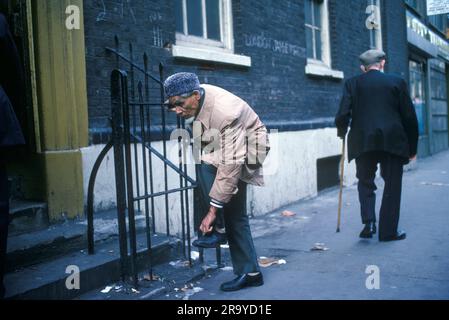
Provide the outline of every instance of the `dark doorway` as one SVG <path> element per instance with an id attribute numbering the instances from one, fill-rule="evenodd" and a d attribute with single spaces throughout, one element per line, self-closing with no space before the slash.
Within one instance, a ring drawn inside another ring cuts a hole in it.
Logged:
<path id="1" fill-rule="evenodd" d="M 27 143 L 27 148 L 30 152 L 35 150 L 33 112 L 31 86 L 29 46 L 27 13 L 26 2 L 22 0 L 0 0 L 0 12 L 4 14 L 8 23 L 21 59 L 21 63 L 23 71 L 23 100 L 20 106 L 14 106 L 16 114 L 22 127 L 23 132 Z"/>
<path id="2" fill-rule="evenodd" d="M 340 156 L 333 156 L 331 157 L 322 158 L 317 160 L 317 184 L 318 192 L 322 191 L 322 190 L 336 186 L 339 184 L 339 170 Z"/>
<path id="3" fill-rule="evenodd" d="M 39 157 L 40 147 L 40 142 L 36 133 L 38 130 L 38 121 L 34 111 L 37 106 L 33 105 L 33 87 L 32 83 L 33 79 L 31 70 L 32 68 L 30 61 L 34 61 L 32 49 L 32 35 L 32 27 L 30 17 L 31 15 L 30 8 L 26 0 L 0 0 L 0 10 L 6 17 L 20 57 L 23 71 L 23 100 L 19 105 L 14 107 L 25 137 L 26 145 L 12 148 L 8 152 L 6 161 L 8 169 L 8 173 L 11 189 L 10 189 L 13 202 L 10 208 L 14 207 L 15 200 L 21 201 L 26 200 L 41 201 L 45 198 L 44 189 L 42 184 L 44 180 L 43 173 L 43 160 Z"/>

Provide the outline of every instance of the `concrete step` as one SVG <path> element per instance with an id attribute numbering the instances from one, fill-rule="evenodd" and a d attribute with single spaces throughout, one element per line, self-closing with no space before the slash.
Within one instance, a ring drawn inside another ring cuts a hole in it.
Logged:
<path id="1" fill-rule="evenodd" d="M 83 219 L 69 220 L 62 223 L 50 225 L 44 229 L 26 233 L 13 233 L 9 235 L 8 242 L 6 272 L 14 272 L 24 268 L 43 263 L 74 252 L 87 249 L 87 221 Z M 98 243 L 110 240 L 114 241 L 118 241 L 118 231 L 117 214 L 115 210 L 96 213 L 94 219 L 94 240 Z M 145 216 L 139 213 L 136 217 L 136 233 L 145 233 Z"/>
<path id="2" fill-rule="evenodd" d="M 120 265 L 119 244 L 117 239 L 111 239 L 96 244 L 96 253 L 92 255 L 87 255 L 87 249 L 66 254 L 60 257 L 15 271 L 5 275 L 6 299 L 73 299 L 90 291 L 121 279 Z M 155 234 L 152 238 L 152 263 L 155 266 L 180 257 L 182 249 L 180 240 L 175 238 Z M 137 266 L 139 271 L 147 270 L 149 264 L 149 256 L 146 247 L 146 236 L 143 232 L 137 236 L 138 248 L 138 259 Z M 80 276 L 80 289 L 68 289 L 66 285 L 67 278 L 70 274 L 70 266 L 79 268 Z"/>
<path id="3" fill-rule="evenodd" d="M 9 235 L 12 236 L 28 233 L 45 229 L 49 227 L 49 223 L 47 205 L 46 203 L 29 201 L 21 200 L 15 200 L 11 202 L 10 209 L 10 216 Z"/>

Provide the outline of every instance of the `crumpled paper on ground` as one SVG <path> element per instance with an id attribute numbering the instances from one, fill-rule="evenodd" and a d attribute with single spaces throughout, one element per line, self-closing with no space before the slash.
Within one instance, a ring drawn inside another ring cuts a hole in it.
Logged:
<path id="1" fill-rule="evenodd" d="M 436 182 L 421 182 L 421 185 L 436 186 L 444 186 L 448 187 L 449 185 L 449 184 Z"/>
<path id="2" fill-rule="evenodd" d="M 152 278 L 150 274 L 145 274 L 143 278 L 144 280 L 149 281 L 158 281 L 160 280 L 160 276 L 159 276 L 155 274 L 152 275 Z"/>
<path id="3" fill-rule="evenodd" d="M 198 251 L 191 251 L 191 259 L 193 260 L 197 260 L 199 257 L 200 256 Z"/>
<path id="4" fill-rule="evenodd" d="M 190 296 L 194 295 L 196 293 L 203 291 L 204 289 L 199 287 L 195 287 L 191 289 L 188 289 L 185 293 L 184 298 L 183 296 L 182 300 L 189 300 Z"/>
<path id="5" fill-rule="evenodd" d="M 314 251 L 326 251 L 330 249 L 326 247 L 324 243 L 315 243 L 313 247 L 309 250 Z"/>
<path id="6" fill-rule="evenodd" d="M 113 287 L 111 286 L 106 286 L 105 289 L 101 290 L 101 293 L 109 293 Z"/>
<path id="7" fill-rule="evenodd" d="M 171 261 L 169 264 L 174 267 L 177 268 L 189 267 L 190 264 L 189 261 L 186 261 L 178 260 L 176 261 Z"/>
<path id="8" fill-rule="evenodd" d="M 259 266 L 262 267 L 269 267 L 275 264 L 281 265 L 282 264 L 286 264 L 286 261 L 283 259 L 272 258 L 264 257 L 260 257 L 258 260 Z"/>
<path id="9" fill-rule="evenodd" d="M 282 216 L 287 217 L 291 217 L 296 215 L 297 214 L 291 211 L 286 210 L 282 212 Z"/>

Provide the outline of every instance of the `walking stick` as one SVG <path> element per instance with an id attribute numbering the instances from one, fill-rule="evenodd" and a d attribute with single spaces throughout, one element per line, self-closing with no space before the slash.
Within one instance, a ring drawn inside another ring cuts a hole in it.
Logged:
<path id="1" fill-rule="evenodd" d="M 342 200 L 343 185 L 344 171 L 345 154 L 346 136 L 345 136 L 342 141 L 342 152 L 340 166 L 340 187 L 339 194 L 338 213 L 338 219 L 337 228 L 336 232 L 339 233 L 340 231 L 341 214 Z"/>

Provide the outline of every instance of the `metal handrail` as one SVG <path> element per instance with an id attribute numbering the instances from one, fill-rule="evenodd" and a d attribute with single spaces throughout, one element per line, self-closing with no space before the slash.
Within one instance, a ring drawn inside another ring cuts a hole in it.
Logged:
<path id="1" fill-rule="evenodd" d="M 128 58 L 126 57 L 115 49 L 108 47 L 106 47 L 106 50 L 113 53 L 118 57 L 127 62 L 135 68 L 140 71 L 145 75 L 149 77 L 153 80 L 157 82 L 162 85 L 162 82 L 158 79 L 146 71 L 138 65 L 136 64 Z"/>
<path id="2" fill-rule="evenodd" d="M 110 140 L 100 153 L 93 167 L 89 180 L 87 198 L 87 215 L 88 227 L 87 231 L 88 247 L 88 252 L 90 255 L 94 254 L 94 227 L 93 223 L 94 219 L 94 188 L 97 175 L 100 167 L 104 159 L 108 152 L 112 149 L 114 141 Z"/>
<path id="3" fill-rule="evenodd" d="M 165 163 L 172 169 L 179 174 L 189 181 L 191 183 L 196 185 L 196 181 L 189 177 L 186 173 L 182 171 L 174 165 L 171 161 L 166 158 L 160 153 L 155 149 L 149 145 L 145 143 L 145 147 L 148 149 L 156 156 Z M 142 139 L 140 137 L 134 136 L 132 137 L 138 141 L 138 142 L 142 143 Z"/>

